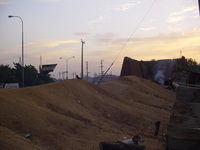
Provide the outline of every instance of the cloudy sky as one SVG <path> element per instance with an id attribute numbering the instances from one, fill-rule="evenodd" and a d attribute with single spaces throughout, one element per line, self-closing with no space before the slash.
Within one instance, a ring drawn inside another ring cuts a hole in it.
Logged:
<path id="1" fill-rule="evenodd" d="M 84 74 L 86 74 L 86 60 L 88 63 L 88 70 L 91 77 L 95 73 L 99 74 L 101 70 L 101 59 L 103 62 L 103 69 L 105 72 L 115 59 L 114 64 L 108 72 L 116 75 L 120 74 L 122 63 L 125 56 L 138 60 L 169 59 L 177 58 L 183 55 L 187 58 L 192 58 L 200 63 L 200 19 L 198 9 L 198 0 L 0 0 L 0 64 L 8 64 L 13 67 L 13 62 L 19 62 L 20 58 L 22 54 L 21 49 L 21 41 L 22 24 L 20 18 L 8 18 L 9 15 L 19 16 L 23 19 L 24 27 L 24 39 L 25 65 L 33 65 L 38 69 L 40 62 L 40 55 L 42 58 L 42 64 L 58 64 L 52 75 L 58 79 L 59 73 L 66 70 L 66 60 L 68 58 L 69 78 L 72 78 L 72 73 L 80 74 L 81 68 L 81 39 L 85 40 L 84 49 Z M 65 59 L 60 59 L 61 56 Z M 70 57 L 75 56 L 75 58 Z"/>

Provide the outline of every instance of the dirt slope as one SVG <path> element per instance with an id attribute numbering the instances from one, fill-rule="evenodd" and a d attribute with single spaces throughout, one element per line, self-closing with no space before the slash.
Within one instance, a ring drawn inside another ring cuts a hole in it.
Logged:
<path id="1" fill-rule="evenodd" d="M 151 81 L 136 77 L 131 76 L 129 77 L 124 77 L 101 84 L 97 86 L 83 80 L 79 80 L 75 79 L 38 86 L 19 89 L 0 89 L 0 149 L 9 150 L 37 150 L 35 149 L 44 150 L 48 149 L 55 150 L 95 150 L 99 149 L 98 144 L 101 141 L 113 141 L 122 139 L 125 137 L 129 138 L 136 134 L 142 135 L 145 140 L 143 144 L 147 146 L 148 150 L 165 150 L 161 140 L 161 136 L 166 130 L 167 124 L 172 106 L 175 99 L 175 93 L 165 89 Z M 154 137 L 154 122 L 158 120 L 161 121 L 161 128 L 158 137 Z M 24 137 L 25 134 L 30 134 L 29 138 Z"/>

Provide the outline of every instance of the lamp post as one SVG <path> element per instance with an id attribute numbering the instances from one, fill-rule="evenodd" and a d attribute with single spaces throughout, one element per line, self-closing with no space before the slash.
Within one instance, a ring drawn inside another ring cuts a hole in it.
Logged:
<path id="1" fill-rule="evenodd" d="M 72 58 L 75 58 L 75 56 L 74 56 L 67 58 L 67 59 L 63 57 L 60 57 L 60 59 L 65 59 L 66 61 L 66 80 L 68 80 L 68 60 Z"/>
<path id="2" fill-rule="evenodd" d="M 17 16 L 15 16 L 9 15 L 8 17 L 10 18 L 15 17 L 20 19 L 22 23 L 22 87 L 24 87 L 24 43 L 23 30 L 23 19 L 21 17 Z"/>

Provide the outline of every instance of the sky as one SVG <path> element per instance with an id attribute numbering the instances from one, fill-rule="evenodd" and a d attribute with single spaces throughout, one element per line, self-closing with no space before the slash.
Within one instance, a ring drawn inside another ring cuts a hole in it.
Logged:
<path id="1" fill-rule="evenodd" d="M 9 65 L 13 68 L 13 63 L 19 63 L 22 55 L 22 22 L 18 17 L 8 18 L 9 15 L 20 16 L 23 21 L 24 43 L 24 61 L 25 65 L 33 65 L 38 69 L 40 64 L 58 64 L 51 76 L 57 78 L 64 78 L 58 74 L 65 71 L 68 62 L 69 79 L 73 77 L 73 73 L 80 75 L 81 69 L 81 55 L 82 45 L 81 40 L 85 41 L 83 48 L 84 75 L 86 75 L 86 62 L 88 62 L 88 71 L 90 76 L 94 76 L 94 74 L 100 74 L 102 65 L 104 73 L 110 67 L 108 74 L 120 75 L 122 65 L 124 57 L 129 57 L 133 59 L 146 61 L 153 60 L 178 58 L 183 55 L 187 58 L 193 58 L 200 64 L 200 19 L 197 0 L 0 0 L 0 64 Z"/>

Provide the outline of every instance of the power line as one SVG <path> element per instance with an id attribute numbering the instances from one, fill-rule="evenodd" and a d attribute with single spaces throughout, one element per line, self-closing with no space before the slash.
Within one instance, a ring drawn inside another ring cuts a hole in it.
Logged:
<path id="1" fill-rule="evenodd" d="M 157 0 L 154 0 L 150 7 L 142 18 L 141 20 L 133 31 L 132 33 L 125 43 L 122 47 L 118 54 L 107 70 L 105 72 L 98 82 L 99 85 L 100 82 L 110 69 L 113 65 L 121 53 L 124 48 L 125 48 L 127 44 L 131 39 L 136 31 L 139 27 L 150 11 L 153 7 L 156 1 Z"/>

